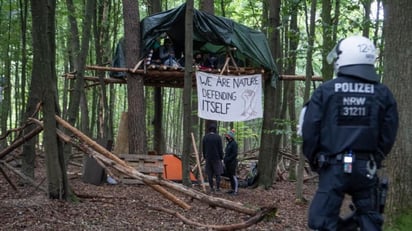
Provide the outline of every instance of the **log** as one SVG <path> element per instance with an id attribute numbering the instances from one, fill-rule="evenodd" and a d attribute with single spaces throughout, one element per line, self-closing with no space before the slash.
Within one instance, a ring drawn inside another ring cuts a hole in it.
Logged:
<path id="1" fill-rule="evenodd" d="M 94 150 L 98 153 L 93 153 L 96 160 L 98 159 L 101 160 L 99 153 L 100 154 L 107 158 L 111 160 L 110 164 L 114 163 L 115 165 L 119 165 L 118 170 L 125 174 L 137 179 L 141 180 L 154 189 L 173 202 L 185 209 L 189 209 L 191 207 L 161 187 L 160 185 L 156 184 L 147 183 L 144 179 L 147 175 L 142 174 L 115 155 L 113 154 L 105 148 L 100 145 L 96 142 L 88 137 L 80 131 L 73 127 L 68 123 L 56 115 L 55 117 L 57 122 L 70 131 Z"/>
<path id="2" fill-rule="evenodd" d="M 0 161 L 1 165 L 2 164 L 10 170 L 12 171 L 23 179 L 37 188 L 39 188 L 43 191 L 47 193 L 47 191 L 44 187 L 40 187 L 42 186 L 36 184 L 36 182 L 32 179 L 26 176 L 16 169 L 7 163 L 3 161 Z"/>
<path id="3" fill-rule="evenodd" d="M 14 190 L 15 191 L 17 192 L 18 191 L 17 188 L 10 179 L 4 171 L 2 167 L 0 165 L 0 171 L 3 176 L 4 176 L 6 180 L 11 186 Z"/>
<path id="4" fill-rule="evenodd" d="M 115 155 L 101 146 L 78 130 L 62 119 L 56 115 L 55 117 L 57 122 L 70 131 L 97 152 L 96 157 L 105 162 L 110 166 L 127 175 L 133 178 L 138 179 L 149 186 L 158 185 L 166 187 L 180 192 L 186 195 L 199 200 L 212 206 L 225 208 L 229 209 L 250 215 L 255 215 L 259 208 L 253 208 L 250 206 L 247 207 L 240 203 L 235 202 L 221 198 L 216 198 L 194 190 L 190 188 L 183 185 L 179 184 L 153 176 L 143 174 L 132 167 Z"/>
<path id="5" fill-rule="evenodd" d="M 72 126 L 67 122 L 60 117 L 56 115 L 55 114 L 55 118 L 58 123 L 71 132 L 82 141 L 95 150 L 99 153 L 112 160 L 117 164 L 123 167 L 129 172 L 133 169 L 132 167 L 128 165 L 125 161 L 121 160 L 121 159 L 93 140 L 77 129 Z"/>
<path id="6" fill-rule="evenodd" d="M 177 217 L 185 223 L 196 227 L 204 227 L 209 229 L 218 230 L 238 230 L 245 229 L 251 226 L 252 225 L 257 223 L 263 219 L 267 214 L 272 213 L 277 211 L 276 207 L 272 206 L 267 208 L 263 208 L 254 215 L 247 220 L 243 222 L 234 224 L 224 225 L 210 225 L 197 222 L 190 219 L 184 216 L 180 213 L 176 211 L 167 208 L 154 206 L 150 205 L 146 205 L 155 210 L 162 211 Z"/>
<path id="7" fill-rule="evenodd" d="M 15 149 L 41 132 L 44 129 L 41 127 L 36 127 L 27 134 L 21 137 L 16 140 L 10 145 L 8 146 L 0 152 L 0 159 L 1 159 L 9 153 Z"/>

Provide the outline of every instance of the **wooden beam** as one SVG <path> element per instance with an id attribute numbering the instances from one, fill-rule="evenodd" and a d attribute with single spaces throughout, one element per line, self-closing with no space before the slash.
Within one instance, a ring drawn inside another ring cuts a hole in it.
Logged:
<path id="1" fill-rule="evenodd" d="M 306 76 L 302 75 L 280 75 L 279 78 L 279 80 L 290 81 L 296 81 L 296 80 L 300 81 L 304 81 L 306 80 Z M 324 81 L 324 79 L 320 76 L 312 76 L 311 79 L 311 81 Z"/>

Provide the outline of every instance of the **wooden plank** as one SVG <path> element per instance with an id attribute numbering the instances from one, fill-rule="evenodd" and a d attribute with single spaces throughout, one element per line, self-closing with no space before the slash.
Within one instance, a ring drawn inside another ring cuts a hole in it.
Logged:
<path id="1" fill-rule="evenodd" d="M 160 176 L 163 174 L 164 167 L 163 162 L 163 156 L 161 155 L 154 155 L 132 154 L 118 154 L 119 158 L 123 160 L 129 165 L 134 168 L 138 171 L 142 173 L 147 175 Z M 120 179 L 122 183 L 129 184 L 144 184 L 141 180 L 124 177 Z"/>
<path id="2" fill-rule="evenodd" d="M 163 167 L 155 166 L 137 166 L 132 163 L 129 164 L 136 169 L 138 171 L 144 173 L 163 173 Z"/>
<path id="3" fill-rule="evenodd" d="M 151 155 L 133 154 L 119 154 L 119 157 L 127 161 L 136 161 L 143 160 L 147 162 L 163 161 L 163 156 L 159 155 Z"/>
<path id="4" fill-rule="evenodd" d="M 130 178 L 123 178 L 119 180 L 121 181 L 121 182 L 125 184 L 144 184 L 141 180 Z"/>

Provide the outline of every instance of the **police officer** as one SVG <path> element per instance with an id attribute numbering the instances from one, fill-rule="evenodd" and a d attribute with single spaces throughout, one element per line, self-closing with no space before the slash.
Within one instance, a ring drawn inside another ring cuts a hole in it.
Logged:
<path id="1" fill-rule="evenodd" d="M 380 77 L 375 73 L 374 65 L 376 58 L 375 46 L 369 39 L 361 36 L 352 36 L 340 41 L 330 53 L 327 58 L 329 63 L 334 62 L 336 78 L 324 83 L 315 90 L 306 108 L 302 126 L 303 148 L 303 153 L 308 160 L 312 169 L 318 172 L 319 176 L 318 188 L 309 209 L 308 225 L 311 229 L 320 230 L 337 230 L 340 209 L 345 194 L 349 194 L 357 210 L 359 226 L 363 230 L 373 231 L 382 229 L 383 219 L 377 208 L 378 204 L 376 191 L 379 183 L 376 171 L 381 165 L 382 161 L 390 151 L 395 141 L 398 125 L 398 119 L 397 104 L 390 90 L 384 85 L 380 83 Z"/>

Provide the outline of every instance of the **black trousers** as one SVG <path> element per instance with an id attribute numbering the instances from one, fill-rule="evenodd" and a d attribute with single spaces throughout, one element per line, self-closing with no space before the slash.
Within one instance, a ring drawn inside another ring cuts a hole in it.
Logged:
<path id="1" fill-rule="evenodd" d="M 236 174 L 237 164 L 237 160 L 230 163 L 225 163 L 225 174 L 230 180 L 231 185 L 231 189 L 235 192 L 238 192 L 238 182 Z"/>
<path id="2" fill-rule="evenodd" d="M 325 230 L 336 231 L 338 222 L 340 210 L 345 194 L 352 195 L 352 200 L 358 211 L 361 230 L 374 231 L 382 231 L 383 217 L 378 211 L 378 204 L 376 191 L 379 183 L 376 174 L 372 177 L 368 177 L 367 160 L 356 160 L 352 165 L 352 174 L 344 173 L 342 161 L 326 165 L 319 169 L 319 183 L 317 191 L 310 205 L 309 212 L 308 224 L 311 229 L 318 230 Z"/>

